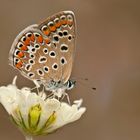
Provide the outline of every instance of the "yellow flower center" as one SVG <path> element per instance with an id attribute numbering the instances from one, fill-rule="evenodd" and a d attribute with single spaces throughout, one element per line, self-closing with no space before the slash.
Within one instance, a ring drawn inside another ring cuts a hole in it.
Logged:
<path id="1" fill-rule="evenodd" d="M 39 122 L 41 113 L 41 107 L 39 103 L 38 105 L 32 106 L 30 110 L 29 111 L 29 124 L 30 128 L 36 129 L 37 126 Z"/>

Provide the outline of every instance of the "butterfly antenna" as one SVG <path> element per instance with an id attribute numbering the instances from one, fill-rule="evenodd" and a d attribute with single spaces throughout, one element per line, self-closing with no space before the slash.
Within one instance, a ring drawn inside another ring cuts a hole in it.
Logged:
<path id="1" fill-rule="evenodd" d="M 96 87 L 91 86 L 91 83 L 88 78 L 77 77 L 73 77 L 72 80 L 78 81 L 78 82 L 86 87 L 89 87 L 87 88 L 93 91 L 97 90 L 96 89 Z"/>

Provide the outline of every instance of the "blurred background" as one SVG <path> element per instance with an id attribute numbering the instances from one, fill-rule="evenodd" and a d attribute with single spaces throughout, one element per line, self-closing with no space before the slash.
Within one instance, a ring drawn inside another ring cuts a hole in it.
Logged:
<path id="1" fill-rule="evenodd" d="M 21 76 L 18 72 L 8 65 L 8 54 L 13 41 L 20 31 L 29 25 L 36 23 L 38 23 L 53 14 L 63 10 L 71 10 L 75 13 L 77 21 L 77 50 L 72 75 L 72 77 L 76 77 L 89 78 L 89 84 L 87 81 L 86 86 L 82 84 L 78 83 L 76 88 L 69 92 L 71 100 L 83 98 L 84 102 L 83 105 L 87 107 L 87 112 L 83 115 L 81 119 L 60 129 L 54 134 L 47 136 L 40 136 L 35 138 L 35 140 L 46 140 L 44 139 L 54 140 L 58 139 L 65 140 L 83 140 L 87 139 L 94 140 L 140 140 L 140 63 L 140 1 L 136 0 L 60 0 L 56 1 L 52 0 L 5 0 L 0 2 L 0 82 L 0 86 L 9 84 L 15 75 L 18 75 L 18 87 L 29 86 L 34 87 L 33 83 L 27 79 Z M 24 140 L 23 136 L 15 126 L 10 122 L 8 115 L 1 105 L 0 108 L 0 140 L 7 140 L 11 139 L 18 140 Z M 96 87 L 97 91 L 92 91 L 90 87 L 92 85 Z"/>

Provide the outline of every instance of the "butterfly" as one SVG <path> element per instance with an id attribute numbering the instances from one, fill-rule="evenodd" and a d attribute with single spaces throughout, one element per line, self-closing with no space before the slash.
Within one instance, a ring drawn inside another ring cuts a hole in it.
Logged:
<path id="1" fill-rule="evenodd" d="M 76 25 L 75 16 L 73 12 L 71 11 L 63 11 L 58 13 L 57 13 L 49 17 L 43 22 L 39 24 L 34 24 L 29 26 L 19 33 L 19 34 L 15 39 L 11 47 L 11 49 L 9 55 L 9 62 L 11 66 L 12 66 L 19 71 L 25 77 L 33 81 L 37 87 L 40 87 L 40 85 L 44 85 L 45 89 L 54 93 L 61 93 L 66 90 L 69 90 L 73 88 L 76 82 L 69 79 L 71 74 L 73 63 L 75 51 Z"/>

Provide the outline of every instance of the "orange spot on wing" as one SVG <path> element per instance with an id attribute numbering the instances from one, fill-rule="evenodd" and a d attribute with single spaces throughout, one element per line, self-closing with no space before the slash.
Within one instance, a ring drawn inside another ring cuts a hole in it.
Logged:
<path id="1" fill-rule="evenodd" d="M 43 37 L 41 36 L 40 35 L 37 39 L 37 40 L 39 43 L 43 43 Z"/>
<path id="2" fill-rule="evenodd" d="M 61 26 L 61 22 L 59 22 L 54 25 L 58 28 Z"/>
<path id="3" fill-rule="evenodd" d="M 23 65 L 22 61 L 20 61 L 16 64 L 16 68 L 20 69 Z"/>
<path id="4" fill-rule="evenodd" d="M 53 32 L 56 31 L 56 27 L 54 26 L 53 26 L 49 28 L 51 32 L 52 30 Z"/>
<path id="5" fill-rule="evenodd" d="M 24 53 L 20 51 L 17 56 L 20 58 L 24 57 Z"/>
<path id="6" fill-rule="evenodd" d="M 32 34 L 30 38 L 33 43 L 35 40 L 35 38 L 33 34 Z"/>
<path id="7" fill-rule="evenodd" d="M 48 30 L 43 31 L 44 34 L 48 36 L 50 33 L 51 32 L 47 29 Z"/>
<path id="8" fill-rule="evenodd" d="M 68 26 L 69 25 L 72 25 L 73 23 L 73 21 L 67 21 Z"/>
<path id="9" fill-rule="evenodd" d="M 46 44 L 50 43 L 50 40 L 49 39 L 45 39 Z"/>
<path id="10" fill-rule="evenodd" d="M 27 51 L 28 50 L 27 45 L 26 47 L 25 45 L 21 47 L 20 50 Z"/>
<path id="11" fill-rule="evenodd" d="M 68 24 L 67 23 L 67 20 L 63 20 L 60 22 L 64 25 Z"/>
<path id="12" fill-rule="evenodd" d="M 25 45 L 30 45 L 30 38 L 26 38 L 26 40 L 24 42 Z"/>

